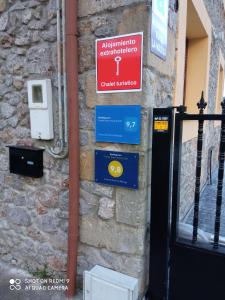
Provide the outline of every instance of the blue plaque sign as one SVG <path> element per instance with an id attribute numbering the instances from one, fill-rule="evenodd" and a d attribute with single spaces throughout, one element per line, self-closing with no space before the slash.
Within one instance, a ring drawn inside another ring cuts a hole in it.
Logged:
<path id="1" fill-rule="evenodd" d="M 141 106 L 137 105 L 132 105 L 122 106 L 96 106 L 96 142 L 108 142 L 119 143 L 136 144 L 140 144 L 140 135 L 141 113 Z"/>
<path id="2" fill-rule="evenodd" d="M 110 185 L 117 186 L 134 189 L 138 189 L 138 175 L 139 153 L 127 153 L 121 152 L 109 151 L 95 150 L 95 182 Z"/>
<path id="3" fill-rule="evenodd" d="M 164 60 L 166 60 L 167 50 L 168 28 L 167 30 L 168 24 L 168 16 L 169 4 L 169 0 L 153 0 L 152 3 L 152 14 L 151 35 L 151 52 L 155 54 L 159 57 Z"/>

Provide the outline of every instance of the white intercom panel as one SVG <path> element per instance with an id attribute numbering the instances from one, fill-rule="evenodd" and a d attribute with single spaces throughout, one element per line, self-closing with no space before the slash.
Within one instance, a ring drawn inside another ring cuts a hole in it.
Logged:
<path id="1" fill-rule="evenodd" d="M 30 112 L 31 133 L 31 137 L 35 139 L 50 140 L 54 138 L 53 123 L 52 100 L 52 88 L 50 79 L 46 79 L 44 80 L 31 80 L 27 82 L 28 90 L 28 100 Z"/>
<path id="2" fill-rule="evenodd" d="M 138 300 L 138 279 L 134 278 L 118 272 L 96 265 L 92 270 L 84 272 L 84 300 Z"/>

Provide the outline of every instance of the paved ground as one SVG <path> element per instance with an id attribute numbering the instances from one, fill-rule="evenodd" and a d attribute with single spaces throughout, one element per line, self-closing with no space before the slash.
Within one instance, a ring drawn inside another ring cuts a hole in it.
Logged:
<path id="1" fill-rule="evenodd" d="M 23 271 L 10 267 L 7 265 L 0 263 L 0 300 L 63 300 L 67 299 L 65 296 L 63 291 L 55 291 L 43 290 L 44 285 L 30 283 L 26 283 L 29 279 L 33 278 L 33 276 Z M 16 285 L 15 282 L 11 285 L 11 290 L 10 287 L 10 280 L 21 279 L 21 290 L 16 290 L 20 288 L 20 285 Z M 82 300 L 82 294 L 80 291 L 73 300 Z M 50 289 L 47 287 L 54 288 L 59 285 L 55 284 L 51 285 L 47 284 L 46 289 Z M 34 290 L 36 291 L 29 290 L 25 290 L 25 288 L 29 288 L 34 287 L 42 290 Z M 13 287 L 16 286 L 16 288 Z"/>
<path id="2" fill-rule="evenodd" d="M 201 196 L 200 203 L 199 225 L 199 228 L 209 233 L 214 233 L 215 214 L 216 204 L 217 181 L 217 170 L 213 175 L 212 181 L 212 185 L 207 185 Z M 221 213 L 221 231 L 220 235 L 225 236 L 225 180 L 224 178 L 223 195 L 223 201 Z M 193 214 L 193 208 L 192 208 L 185 219 L 185 223 L 191 224 L 192 226 Z"/>

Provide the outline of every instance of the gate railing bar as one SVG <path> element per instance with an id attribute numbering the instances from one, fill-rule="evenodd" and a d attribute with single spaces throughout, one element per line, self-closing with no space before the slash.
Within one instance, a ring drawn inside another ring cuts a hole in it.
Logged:
<path id="1" fill-rule="evenodd" d="M 201 179 L 201 167 L 202 157 L 203 137 L 203 132 L 204 120 L 199 120 L 198 130 L 197 147 L 197 154 L 196 173 L 195 188 L 194 207 L 193 228 L 193 230 L 192 243 L 196 243 L 198 235 L 199 212 L 200 191 Z M 204 96 L 202 91 L 202 95 L 200 100 L 197 104 L 199 110 L 199 114 L 202 115 L 204 114 L 204 109 L 206 108 L 207 104 L 204 99 Z"/>
<path id="2" fill-rule="evenodd" d="M 173 179 L 172 200 L 172 213 L 171 234 L 171 238 L 170 242 L 174 243 L 176 241 L 177 233 L 177 226 L 178 228 L 177 220 L 179 220 L 179 213 L 180 191 L 180 179 L 181 161 L 182 143 L 182 139 L 183 123 L 181 118 L 183 114 L 181 111 L 180 113 L 176 113 L 175 118 L 175 125 L 174 144 L 173 167 Z"/>
<path id="3" fill-rule="evenodd" d="M 183 124 L 182 119 L 183 111 L 178 111 L 180 112 L 175 114 L 175 122 L 174 143 L 173 166 L 173 172 L 172 195 L 172 208 L 171 223 L 170 246 L 170 254 L 169 267 L 171 266 L 174 255 L 173 250 L 174 252 L 174 248 L 173 246 L 176 242 L 177 237 L 179 228 L 178 229 L 179 224 L 180 223 L 176 221 L 179 220 L 179 214 L 180 192 L 180 182 L 181 162 L 182 144 L 182 140 Z M 171 293 L 172 289 L 171 288 L 173 281 L 171 277 L 169 277 L 169 296 L 168 300 L 172 298 Z"/>
<path id="4" fill-rule="evenodd" d="M 225 244 L 225 237 L 219 236 L 218 244 L 219 246 L 217 248 L 213 248 L 216 249 L 218 249 L 220 245 L 221 246 L 223 246 L 224 248 Z M 210 243 L 214 245 L 215 244 L 214 239 L 215 239 L 215 235 L 212 235 L 210 239 Z"/>
<path id="5" fill-rule="evenodd" d="M 207 177 L 207 185 L 212 185 L 212 158 L 214 147 L 210 147 L 212 148 L 209 148 L 208 155 L 208 159 L 207 172 L 208 170 Z"/>
<path id="6" fill-rule="evenodd" d="M 213 248 L 218 250 L 219 244 L 220 231 L 221 213 L 222 200 L 223 194 L 222 196 L 223 188 L 224 169 L 224 165 L 225 145 L 225 121 L 222 121 L 221 126 L 220 144 L 219 153 L 219 161 L 218 176 L 217 191 L 216 212 L 215 220 L 214 237 L 214 241 Z M 224 98 L 221 104 L 222 108 L 222 114 L 225 115 L 225 98 Z"/>
<path id="7" fill-rule="evenodd" d="M 183 113 L 181 114 L 177 114 L 177 116 L 180 120 L 187 121 L 192 121 L 194 120 L 199 121 L 203 120 L 204 121 L 225 121 L 225 115 L 217 114 L 206 114 L 202 115 L 194 114 Z"/>

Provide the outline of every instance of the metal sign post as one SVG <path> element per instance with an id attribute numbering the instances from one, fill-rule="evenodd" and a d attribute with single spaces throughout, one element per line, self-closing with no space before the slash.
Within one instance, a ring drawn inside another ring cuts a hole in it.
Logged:
<path id="1" fill-rule="evenodd" d="M 160 300 L 167 299 L 168 283 L 168 269 L 169 237 L 170 215 L 171 180 L 172 151 L 173 131 L 173 108 L 158 108 L 153 110 L 153 134 L 152 157 L 152 177 L 151 200 L 150 252 L 150 264 L 148 300 Z"/>

